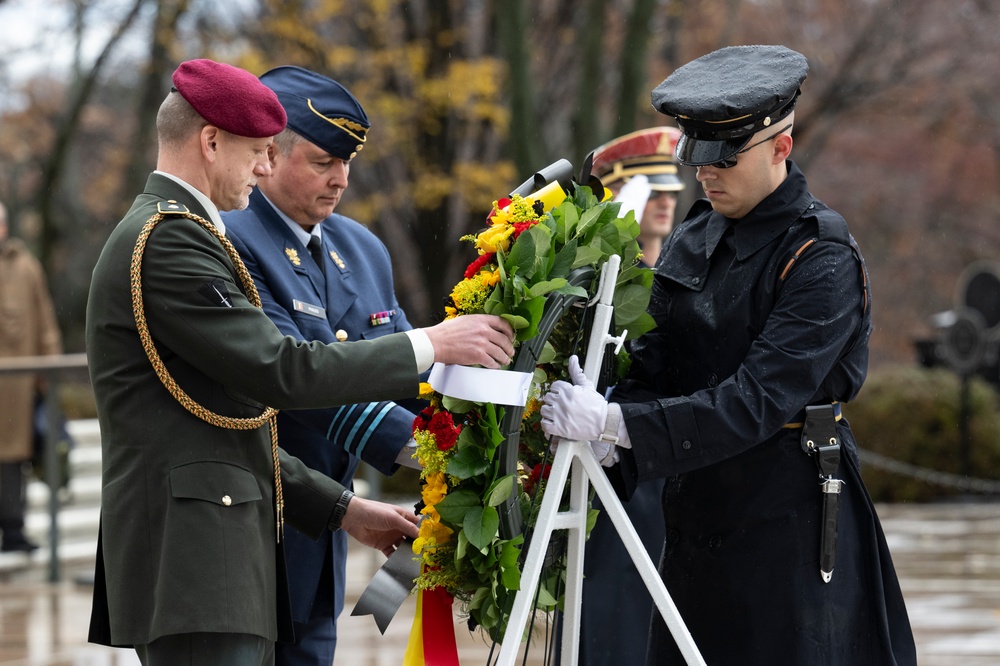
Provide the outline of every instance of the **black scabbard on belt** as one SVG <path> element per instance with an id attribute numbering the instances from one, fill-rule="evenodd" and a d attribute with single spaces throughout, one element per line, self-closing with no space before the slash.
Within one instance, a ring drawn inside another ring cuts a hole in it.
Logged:
<path id="1" fill-rule="evenodd" d="M 820 551 L 820 574 L 824 584 L 831 581 L 835 564 L 840 492 L 845 481 L 836 478 L 841 456 L 841 446 L 835 425 L 841 418 L 840 403 L 806 406 L 804 413 L 804 418 L 801 425 L 789 423 L 785 427 L 802 427 L 800 442 L 803 450 L 815 459 L 819 472 L 821 490 L 823 494 Z"/>

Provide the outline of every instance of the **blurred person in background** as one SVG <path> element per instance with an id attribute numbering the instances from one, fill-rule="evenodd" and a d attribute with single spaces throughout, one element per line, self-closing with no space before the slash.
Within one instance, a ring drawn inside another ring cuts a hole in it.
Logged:
<path id="1" fill-rule="evenodd" d="M 0 202 L 0 358 L 61 354 L 61 337 L 43 268 L 21 240 L 9 237 L 9 222 L 5 205 Z M 2 536 L 1 551 L 33 552 L 38 547 L 25 536 L 24 523 L 26 504 L 25 481 L 27 462 L 31 460 L 33 452 L 33 416 L 36 394 L 45 390 L 43 378 L 34 374 L 0 375 L 0 529 Z"/>

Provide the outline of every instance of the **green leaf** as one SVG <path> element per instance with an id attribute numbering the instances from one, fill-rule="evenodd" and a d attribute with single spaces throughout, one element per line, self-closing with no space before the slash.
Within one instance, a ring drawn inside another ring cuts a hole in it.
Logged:
<path id="1" fill-rule="evenodd" d="M 484 507 L 478 506 L 468 510 L 463 521 L 463 528 L 472 546 L 481 549 L 485 549 L 497 535 L 499 526 L 499 518 L 497 510 L 492 507 Z"/>
<path id="2" fill-rule="evenodd" d="M 615 290 L 613 298 L 615 319 L 616 323 L 622 326 L 638 319 L 642 314 L 646 313 L 651 292 L 640 285 L 630 284 Z"/>
<path id="3" fill-rule="evenodd" d="M 557 290 L 556 293 L 580 297 L 581 298 L 589 298 L 589 293 L 581 287 L 568 285 Z"/>
<path id="4" fill-rule="evenodd" d="M 488 299 L 484 304 L 483 309 L 486 314 L 501 315 L 507 311 L 506 305 L 503 299 L 503 291 L 502 287 L 498 285 L 492 292 Z"/>
<path id="5" fill-rule="evenodd" d="M 578 208 L 573 203 L 566 201 L 556 208 L 553 216 L 557 222 L 557 236 L 565 245 L 576 236 L 580 217 Z"/>
<path id="6" fill-rule="evenodd" d="M 531 286 L 528 292 L 532 297 L 538 297 L 546 295 L 550 292 L 558 290 L 564 287 L 568 284 L 566 278 L 556 278 L 556 279 L 541 281 Z"/>
<path id="7" fill-rule="evenodd" d="M 592 232 L 596 229 L 603 210 L 598 207 L 594 207 L 585 211 L 581 217 L 576 232 L 576 237 L 586 240 L 589 236 L 588 232 Z"/>
<path id="8" fill-rule="evenodd" d="M 449 396 L 442 396 L 442 406 L 448 411 L 454 414 L 464 414 L 469 412 L 478 407 L 480 403 L 451 397 Z"/>
<path id="9" fill-rule="evenodd" d="M 624 268 L 620 270 L 616 283 L 616 289 L 620 286 L 634 282 L 643 285 L 648 288 L 652 286 L 653 272 L 650 268 L 638 265 L 627 265 L 623 263 Z"/>
<path id="10" fill-rule="evenodd" d="M 536 297 L 524 301 L 515 309 L 515 313 L 525 318 L 529 323 L 527 327 L 521 329 L 517 329 L 516 340 L 521 341 L 532 339 L 538 334 L 538 325 L 543 314 L 546 301 L 546 297 Z"/>
<path id="11" fill-rule="evenodd" d="M 556 252 L 549 274 L 549 278 L 567 277 L 574 266 L 576 255 L 576 250 L 578 243 L 576 239 L 572 239 Z"/>
<path id="12" fill-rule="evenodd" d="M 516 332 L 529 327 L 529 321 L 525 317 L 514 314 L 505 313 L 498 316 L 509 322 Z"/>
<path id="13" fill-rule="evenodd" d="M 481 608 L 484 602 L 485 601 L 490 598 L 490 589 L 485 586 L 476 589 L 469 604 L 468 609 L 473 610 Z"/>
<path id="14" fill-rule="evenodd" d="M 471 511 L 482 508 L 482 504 L 478 495 L 470 490 L 455 490 L 447 494 L 435 507 L 442 519 L 455 526 L 463 526 L 467 516 Z"/>
<path id="15" fill-rule="evenodd" d="M 459 530 L 455 552 L 455 560 L 458 562 L 465 558 L 468 545 L 468 540 L 463 530 Z"/>
<path id="16" fill-rule="evenodd" d="M 539 355 L 537 362 L 538 365 L 550 363 L 556 356 L 556 350 L 550 341 L 547 340 L 544 345 Z"/>
<path id="17" fill-rule="evenodd" d="M 515 591 L 520 589 L 520 570 L 518 566 L 518 562 L 521 550 L 519 546 L 523 540 L 523 536 L 519 536 L 515 539 L 509 540 L 503 543 L 500 559 L 501 580 L 503 585 L 506 589 Z"/>
<path id="18" fill-rule="evenodd" d="M 486 494 L 486 504 L 489 506 L 498 506 L 511 496 L 514 488 L 515 475 L 510 474 L 499 478 L 491 485 Z"/>
<path id="19" fill-rule="evenodd" d="M 536 263 L 538 254 L 536 247 L 536 236 L 529 230 L 521 234 L 511 247 L 505 263 L 509 271 L 514 272 L 512 267 L 517 267 L 517 272 L 524 276 L 529 277 L 533 275 L 533 269 Z"/>
<path id="20" fill-rule="evenodd" d="M 447 473 L 460 479 L 468 479 L 483 474 L 490 466 L 490 460 L 484 455 L 484 451 L 478 446 L 468 446 L 458 450 L 448 463 L 446 470 Z M 445 497 L 451 497 L 451 493 Z"/>
<path id="21" fill-rule="evenodd" d="M 599 509 L 588 509 L 586 525 L 586 534 L 589 535 L 595 525 L 599 515 L 601 513 Z"/>
<path id="22" fill-rule="evenodd" d="M 501 431 L 499 425 L 499 421 L 503 416 L 504 411 L 502 408 L 498 410 L 492 403 L 486 403 L 485 410 L 485 417 L 480 422 L 485 428 L 488 439 L 487 446 L 487 455 L 491 461 L 497 447 L 506 439 Z"/>
<path id="23" fill-rule="evenodd" d="M 598 248 L 587 246 L 577 247 L 575 260 L 574 260 L 572 268 L 577 268 L 581 266 L 596 264 L 603 256 L 603 252 Z"/>
<path id="24" fill-rule="evenodd" d="M 545 610 L 554 608 L 558 603 L 556 599 L 544 586 L 540 585 L 538 589 L 537 604 L 538 607 Z"/>
<path id="25" fill-rule="evenodd" d="M 628 326 L 627 340 L 631 340 L 637 338 L 647 332 L 654 330 L 657 326 L 656 322 L 653 317 L 644 311 L 640 317 L 632 321 Z"/>

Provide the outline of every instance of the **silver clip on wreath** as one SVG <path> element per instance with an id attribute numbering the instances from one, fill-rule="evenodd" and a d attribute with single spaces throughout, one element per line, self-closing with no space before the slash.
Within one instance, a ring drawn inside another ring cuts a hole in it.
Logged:
<path id="1" fill-rule="evenodd" d="M 549 447 L 539 427 L 540 397 L 552 381 L 566 375 L 566 361 L 579 338 L 581 310 L 575 307 L 556 326 L 538 356 L 521 423 L 517 470 L 503 470 L 496 452 L 505 439 L 499 426 L 505 408 L 487 402 L 477 403 L 448 397 L 429 389 L 423 395 L 431 404 L 414 420 L 415 456 L 422 465 L 422 523 L 412 550 L 422 558 L 422 571 L 415 583 L 420 591 L 442 588 L 460 602 L 460 610 L 469 616 L 469 628 L 482 627 L 498 640 L 502 637 L 511 601 L 520 584 L 519 560 L 524 537 L 501 538 L 498 507 L 513 496 L 519 501 L 526 530 L 534 523 L 535 497 L 544 491 Z M 474 243 L 479 254 L 451 293 L 446 318 L 478 313 L 501 315 L 515 326 L 518 344 L 535 338 L 549 294 L 571 294 L 586 302 L 596 287 L 596 279 L 586 288 L 570 285 L 567 276 L 579 267 L 592 266 L 595 276 L 611 255 L 621 255 L 623 267 L 616 282 L 614 305 L 616 335 L 627 329 L 630 340 L 654 327 L 647 311 L 653 272 L 638 264 L 639 250 L 636 238 L 640 229 L 631 211 L 619 219 L 620 204 L 598 200 L 589 187 L 570 185 L 570 195 L 556 182 L 531 195 L 497 200 L 482 232 L 461 238 Z M 542 578 L 536 606 L 548 613 L 559 605 L 565 564 L 565 553 L 554 555 Z M 623 376 L 628 364 L 626 352 L 616 362 L 614 381 Z"/>

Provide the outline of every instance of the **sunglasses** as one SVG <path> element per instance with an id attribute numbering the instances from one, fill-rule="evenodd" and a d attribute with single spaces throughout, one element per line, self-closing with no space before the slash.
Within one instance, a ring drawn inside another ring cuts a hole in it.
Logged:
<path id="1" fill-rule="evenodd" d="M 790 123 L 770 136 L 744 148 L 731 156 L 722 160 L 706 165 L 720 169 L 727 169 L 737 166 L 737 155 L 748 152 L 753 148 L 769 141 L 775 138 L 793 126 Z"/>

